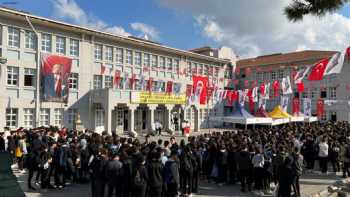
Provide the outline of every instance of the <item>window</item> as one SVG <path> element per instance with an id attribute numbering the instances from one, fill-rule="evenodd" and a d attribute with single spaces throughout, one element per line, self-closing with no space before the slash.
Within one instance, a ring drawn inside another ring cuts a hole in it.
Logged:
<path id="1" fill-rule="evenodd" d="M 77 114 L 77 109 L 68 109 L 68 124 L 72 125 L 72 126 L 74 125 Z"/>
<path id="2" fill-rule="evenodd" d="M 49 126 L 50 124 L 50 109 L 40 109 L 40 113 L 39 122 L 40 126 Z"/>
<path id="3" fill-rule="evenodd" d="M 79 55 L 79 40 L 74 39 L 70 39 L 70 55 L 73 56 L 78 57 Z"/>
<path id="4" fill-rule="evenodd" d="M 16 47 L 19 48 L 20 46 L 20 32 L 18 28 L 10 27 L 8 27 L 8 46 L 12 47 Z"/>
<path id="5" fill-rule="evenodd" d="M 204 70 L 203 74 L 207 76 L 209 74 L 208 70 L 209 72 L 209 66 L 207 65 L 204 66 Z"/>
<path id="6" fill-rule="evenodd" d="M 112 88 L 113 86 L 113 77 L 111 76 L 105 76 L 105 88 Z"/>
<path id="7" fill-rule="evenodd" d="M 338 121 L 337 120 L 337 112 L 335 111 L 330 111 L 330 120 L 334 122 Z"/>
<path id="8" fill-rule="evenodd" d="M 97 107 L 95 111 L 95 127 L 99 127 L 104 126 L 104 111 L 102 107 Z"/>
<path id="9" fill-rule="evenodd" d="M 6 111 L 6 126 L 11 128 L 15 128 L 17 127 L 18 113 L 18 109 L 16 108 L 7 108 Z"/>
<path id="10" fill-rule="evenodd" d="M 51 52 L 52 46 L 51 47 L 52 40 L 52 36 L 49 34 L 42 34 L 41 43 L 42 46 L 41 47 L 42 51 L 47 52 Z"/>
<path id="11" fill-rule="evenodd" d="M 7 69 L 7 85 L 17 86 L 18 84 L 18 77 L 19 71 L 18 67 L 8 66 Z"/>
<path id="12" fill-rule="evenodd" d="M 144 53 L 143 58 L 143 65 L 146 66 L 150 66 L 150 54 Z"/>
<path id="13" fill-rule="evenodd" d="M 94 75 L 93 86 L 94 89 L 101 89 L 102 87 L 102 76 L 100 75 Z"/>
<path id="14" fill-rule="evenodd" d="M 165 58 L 166 57 L 160 57 L 160 61 L 159 59 L 160 64 L 160 68 L 164 69 L 165 70 L 166 69 Z"/>
<path id="15" fill-rule="evenodd" d="M 180 71 L 179 64 L 179 59 L 174 59 L 174 61 L 173 65 L 175 69 L 176 72 L 179 72 Z"/>
<path id="16" fill-rule="evenodd" d="M 24 111 L 24 127 L 27 128 L 33 128 L 34 124 L 34 109 L 29 108 L 25 108 Z"/>
<path id="17" fill-rule="evenodd" d="M 156 55 L 152 55 L 152 61 L 151 59 L 152 65 L 152 67 L 158 67 L 158 56 Z"/>
<path id="18" fill-rule="evenodd" d="M 27 68 L 25 68 L 24 79 L 24 86 L 27 87 L 34 87 L 35 85 L 35 69 Z"/>
<path id="19" fill-rule="evenodd" d="M 215 77 L 219 77 L 219 72 L 220 68 L 219 67 L 215 67 Z"/>
<path id="20" fill-rule="evenodd" d="M 278 73 L 278 78 L 281 79 L 284 77 L 284 71 L 283 70 L 279 70 Z"/>
<path id="21" fill-rule="evenodd" d="M 66 38 L 58 36 L 56 36 L 56 53 L 61 54 L 63 54 L 64 55 L 66 51 L 65 49 L 66 45 Z"/>
<path id="22" fill-rule="evenodd" d="M 167 68 L 170 72 L 172 69 L 172 59 L 171 58 L 167 58 Z"/>
<path id="23" fill-rule="evenodd" d="M 117 48 L 116 51 L 116 60 L 117 64 L 123 64 L 123 49 L 121 48 Z"/>
<path id="24" fill-rule="evenodd" d="M 36 49 L 36 46 L 37 42 L 35 33 L 31 31 L 25 31 L 25 48 L 30 49 L 34 49 L 32 50 Z"/>
<path id="25" fill-rule="evenodd" d="M 69 89 L 74 90 L 78 90 L 78 85 L 79 77 L 78 73 L 70 73 L 69 80 Z"/>
<path id="26" fill-rule="evenodd" d="M 330 98 L 332 99 L 336 99 L 337 97 L 336 93 L 337 95 L 337 88 L 335 87 L 330 87 L 330 91 L 329 89 L 330 93 Z"/>
<path id="27" fill-rule="evenodd" d="M 130 50 L 126 50 L 126 63 L 129 64 L 134 64 L 132 62 L 133 58 L 132 51 Z"/>
<path id="28" fill-rule="evenodd" d="M 276 80 L 277 78 L 276 77 L 276 73 L 277 72 L 273 71 L 271 73 L 271 80 Z"/>
<path id="29" fill-rule="evenodd" d="M 106 46 L 105 56 L 105 60 L 109 61 L 110 62 L 114 61 L 113 60 L 113 47 Z"/>
<path id="30" fill-rule="evenodd" d="M 95 45 L 95 60 L 102 60 L 102 45 L 96 44 Z"/>
<path id="31" fill-rule="evenodd" d="M 311 93 L 309 94 L 311 94 L 311 98 L 316 98 L 316 94 L 317 90 L 318 89 L 315 88 L 311 89 Z"/>
<path id="32" fill-rule="evenodd" d="M 141 52 L 135 52 L 135 65 L 140 66 L 141 64 Z"/>
<path id="33" fill-rule="evenodd" d="M 63 113 L 63 109 L 61 108 L 55 108 L 54 111 L 54 126 L 61 127 L 62 123 Z"/>
<path id="34" fill-rule="evenodd" d="M 187 64 L 187 75 L 190 75 L 191 77 L 192 73 L 192 64 L 193 63 L 189 62 Z"/>
<path id="35" fill-rule="evenodd" d="M 198 67 L 197 71 L 199 75 L 203 75 L 203 64 L 199 64 L 195 64 L 195 67 L 198 65 Z"/>

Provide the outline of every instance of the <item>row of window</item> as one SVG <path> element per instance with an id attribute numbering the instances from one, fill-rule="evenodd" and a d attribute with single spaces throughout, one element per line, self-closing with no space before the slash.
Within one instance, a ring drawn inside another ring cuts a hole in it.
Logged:
<path id="1" fill-rule="evenodd" d="M 337 88 L 335 87 L 329 87 L 327 92 L 327 89 L 323 89 L 319 91 L 318 90 L 317 88 L 313 88 L 309 90 L 307 89 L 302 93 L 302 97 L 305 98 L 323 98 L 336 99 L 337 97 Z"/>
<path id="2" fill-rule="evenodd" d="M 176 59 L 168 57 L 160 56 L 148 53 L 143 53 L 138 51 L 134 51 L 129 49 L 119 48 L 115 48 L 111 46 L 105 46 L 101 44 L 95 44 L 94 56 L 95 60 L 100 61 L 104 60 L 108 62 L 114 62 L 118 64 L 128 64 L 137 66 L 141 66 L 141 65 L 149 67 L 159 67 L 165 70 L 166 69 L 168 70 L 179 69 L 179 59 Z M 125 52 L 125 57 L 123 56 Z"/>
<path id="3" fill-rule="evenodd" d="M 7 108 L 6 111 L 6 126 L 12 128 L 16 128 L 19 126 L 18 121 L 18 108 Z M 24 109 L 23 110 L 23 127 L 26 128 L 32 128 L 34 127 L 35 115 L 35 109 L 31 108 L 26 108 Z M 39 126 L 47 126 L 51 125 L 50 122 L 50 109 L 44 108 L 45 109 L 40 109 L 39 118 Z M 56 126 L 61 127 L 62 125 L 63 117 L 63 113 L 64 109 L 60 108 L 55 108 L 53 111 L 53 125 Z M 77 113 L 77 109 L 68 109 L 68 124 L 72 125 L 75 119 Z"/>
<path id="4" fill-rule="evenodd" d="M 219 67 L 215 67 L 211 65 L 206 65 L 194 62 L 187 62 L 187 72 L 189 76 L 196 75 L 203 75 L 207 76 L 207 75 L 211 76 L 218 77 L 220 68 Z"/>
<path id="5" fill-rule="evenodd" d="M 79 40 L 70 38 L 68 38 L 61 36 L 56 36 L 55 51 L 57 53 L 63 55 L 68 55 L 66 51 L 67 39 L 69 42 L 69 55 L 77 57 L 79 56 Z M 8 46 L 18 48 L 20 48 L 20 36 L 21 36 L 19 28 L 12 27 L 8 27 Z M 33 31 L 25 30 L 25 45 L 24 43 L 25 48 L 34 50 L 37 49 L 37 38 L 34 32 Z M 54 52 L 52 49 L 53 45 L 52 40 L 52 34 L 45 33 L 41 33 L 41 50 L 44 52 Z"/>

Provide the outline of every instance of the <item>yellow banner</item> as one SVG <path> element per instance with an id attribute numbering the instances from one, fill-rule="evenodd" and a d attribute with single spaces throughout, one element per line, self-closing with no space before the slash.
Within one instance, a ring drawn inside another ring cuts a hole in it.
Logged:
<path id="1" fill-rule="evenodd" d="M 164 93 L 158 93 L 140 92 L 133 92 L 132 95 L 131 99 L 131 103 L 148 104 L 185 104 L 186 102 L 186 96 L 184 95 L 174 96 L 176 95 L 171 95 Z"/>

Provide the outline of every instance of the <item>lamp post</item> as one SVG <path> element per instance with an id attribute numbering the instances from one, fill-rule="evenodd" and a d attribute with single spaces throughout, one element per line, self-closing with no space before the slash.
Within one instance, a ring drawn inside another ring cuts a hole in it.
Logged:
<path id="1" fill-rule="evenodd" d="M 39 125 L 39 118 L 40 100 L 40 72 L 40 61 L 39 63 L 40 58 L 39 41 L 39 34 L 34 27 L 31 22 L 28 16 L 26 14 L 25 18 L 33 32 L 35 33 L 36 37 L 36 43 L 37 41 L 36 47 L 37 51 L 36 49 L 36 85 L 35 104 L 35 127 L 38 127 Z"/>

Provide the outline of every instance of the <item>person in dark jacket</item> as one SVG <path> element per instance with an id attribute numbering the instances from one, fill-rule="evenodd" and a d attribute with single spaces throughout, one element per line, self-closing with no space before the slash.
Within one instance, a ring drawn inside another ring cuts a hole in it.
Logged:
<path id="1" fill-rule="evenodd" d="M 133 182 L 132 178 L 133 172 L 134 169 L 132 160 L 131 155 L 128 154 L 124 151 L 122 151 L 121 158 L 121 160 L 123 164 L 123 197 L 131 197 L 132 193 L 132 186 Z"/>
<path id="2" fill-rule="evenodd" d="M 92 197 L 104 197 L 106 181 L 105 174 L 105 167 L 108 161 L 107 154 L 107 150 L 103 148 L 100 148 L 97 155 L 95 155 L 89 167 L 90 167 L 91 179 L 91 183 Z"/>
<path id="3" fill-rule="evenodd" d="M 136 157 L 136 161 L 134 173 L 133 177 L 134 181 L 133 179 L 132 197 L 145 197 L 147 192 L 147 185 L 149 178 L 147 169 L 145 165 L 146 161 L 145 156 L 141 154 L 138 154 Z"/>
<path id="4" fill-rule="evenodd" d="M 149 179 L 148 183 L 149 185 L 149 196 L 156 197 L 161 197 L 162 193 L 163 181 L 163 168 L 162 164 L 160 160 L 161 154 L 158 152 L 151 152 L 151 160 L 148 165 L 147 168 Z"/>
<path id="5" fill-rule="evenodd" d="M 175 197 L 178 195 L 178 191 L 180 184 L 179 169 L 177 152 L 173 151 L 172 151 L 169 159 L 166 163 L 164 169 L 164 182 L 166 185 L 167 190 L 165 194 L 165 197 Z"/>
<path id="6" fill-rule="evenodd" d="M 119 196 L 118 197 L 122 195 L 122 187 L 121 187 L 123 180 L 123 166 L 122 162 L 119 161 L 119 155 L 118 155 L 116 150 L 112 150 L 110 154 L 111 154 L 111 158 L 107 163 L 105 169 L 105 176 L 107 180 L 108 188 L 108 197 L 112 197 L 114 192 L 115 192 L 115 196 Z"/>
<path id="7" fill-rule="evenodd" d="M 242 192 L 246 192 L 246 187 L 248 184 L 248 190 L 251 191 L 252 178 L 251 174 L 252 170 L 252 165 L 250 153 L 248 151 L 247 147 L 244 145 L 243 145 L 240 152 L 236 155 L 237 157 L 236 159 L 238 171 L 240 178 L 241 186 L 241 190 Z"/>
<path id="8" fill-rule="evenodd" d="M 294 179 L 295 181 L 295 176 L 292 169 L 293 160 L 289 157 L 287 157 L 284 162 L 284 166 L 283 164 L 279 169 L 279 174 L 280 176 L 278 178 L 279 187 L 278 192 L 278 197 L 291 197 L 291 189 L 293 182 Z M 289 178 L 286 178 L 287 177 Z"/>
<path id="9" fill-rule="evenodd" d="M 297 197 L 299 197 L 301 196 L 300 191 L 300 185 L 299 181 L 301 174 L 302 176 L 303 164 L 304 160 L 302 155 L 300 153 L 299 148 L 296 147 L 294 150 L 294 151 L 292 154 L 293 163 L 292 168 L 294 175 L 293 187 L 296 192 Z"/>
<path id="10" fill-rule="evenodd" d="M 218 183 L 221 184 L 226 183 L 227 179 L 227 164 L 228 152 L 227 152 L 225 144 L 223 144 L 220 146 L 220 150 L 218 154 L 217 161 L 219 176 Z"/>
<path id="11" fill-rule="evenodd" d="M 41 153 L 40 157 L 41 165 L 40 163 L 41 177 L 41 187 L 44 189 L 49 188 L 50 184 L 50 178 L 49 173 L 50 169 L 50 165 L 52 161 L 52 159 L 48 149 L 47 145 L 44 144 L 43 146 L 43 150 Z"/>
<path id="12" fill-rule="evenodd" d="M 0 153 L 5 151 L 5 140 L 3 136 L 4 136 L 4 132 L 1 132 L 0 130 Z"/>
<path id="13" fill-rule="evenodd" d="M 181 154 L 180 167 L 180 177 L 181 175 L 183 180 L 180 185 L 182 193 L 185 195 L 191 195 L 193 186 L 192 185 L 193 173 L 194 171 L 192 161 L 192 152 L 190 146 L 185 146 L 184 149 Z"/>

